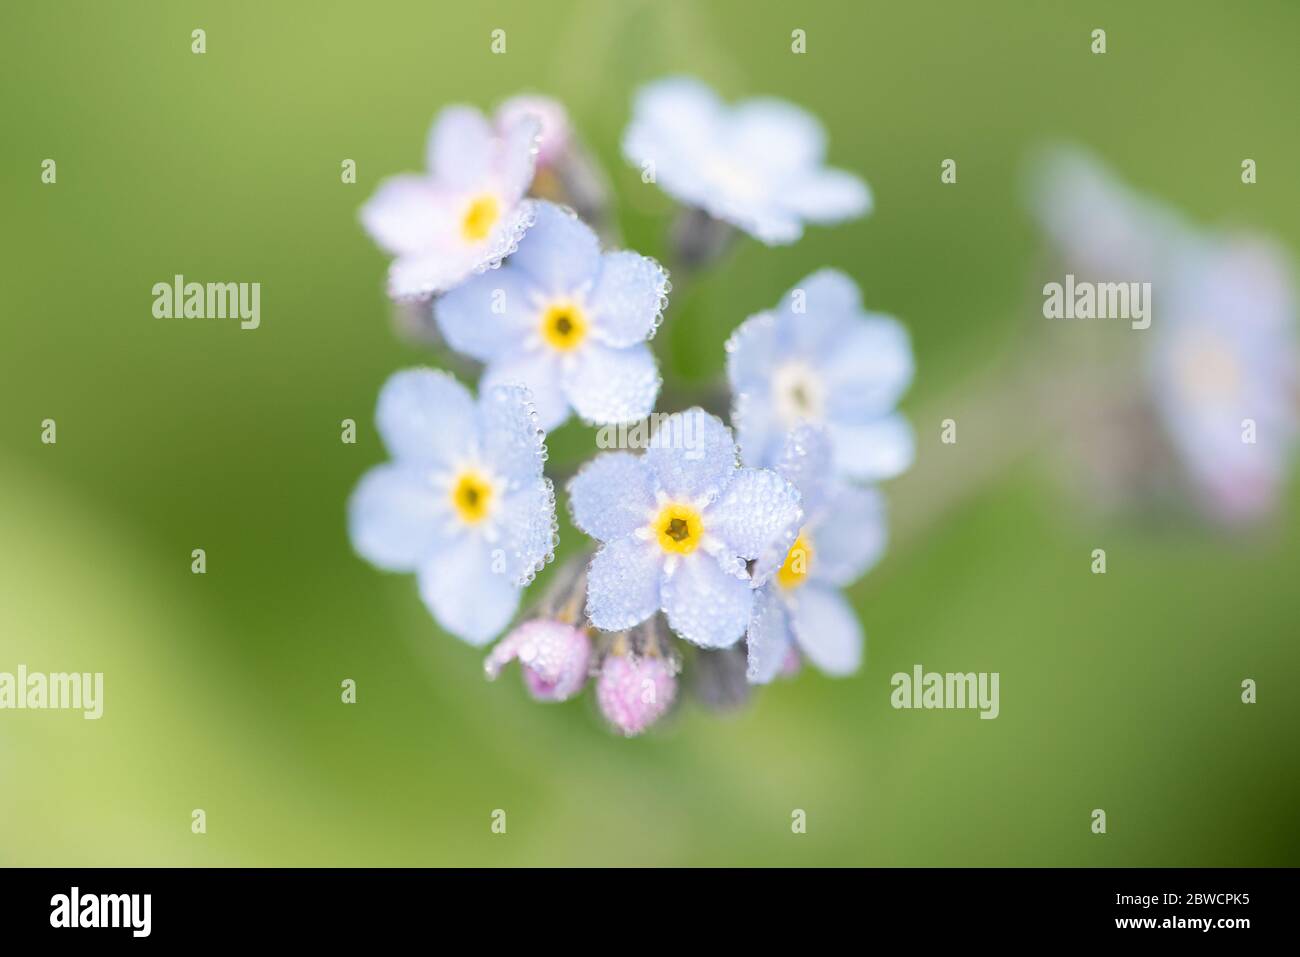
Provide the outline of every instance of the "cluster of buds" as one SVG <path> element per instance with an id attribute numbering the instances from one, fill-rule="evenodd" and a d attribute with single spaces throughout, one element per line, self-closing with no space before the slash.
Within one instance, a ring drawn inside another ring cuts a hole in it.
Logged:
<path id="1" fill-rule="evenodd" d="M 597 706 L 610 725 L 625 736 L 638 735 L 657 722 L 676 703 L 681 664 L 662 616 L 657 615 L 627 631 L 596 632 L 585 617 L 587 560 L 582 557 L 561 569 L 533 615 L 516 627 L 491 652 L 484 663 L 488 679 L 495 679 L 507 664 L 518 659 L 527 692 L 538 701 L 563 701 L 580 694 L 590 679 L 594 680 Z"/>

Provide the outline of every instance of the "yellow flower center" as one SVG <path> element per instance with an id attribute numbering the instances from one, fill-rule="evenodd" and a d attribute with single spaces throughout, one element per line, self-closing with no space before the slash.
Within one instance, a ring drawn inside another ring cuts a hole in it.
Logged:
<path id="1" fill-rule="evenodd" d="M 469 205 L 462 221 L 462 235 L 467 242 L 479 242 L 485 240 L 500 216 L 500 204 L 496 196 L 489 194 L 483 194 L 472 201 Z"/>
<path id="2" fill-rule="evenodd" d="M 653 525 L 660 546 L 666 552 L 681 554 L 690 554 L 698 547 L 703 533 L 703 527 L 700 514 L 693 508 L 680 504 L 669 504 L 660 512 Z"/>
<path id="3" fill-rule="evenodd" d="M 788 590 L 796 588 L 805 583 L 812 559 L 813 551 L 811 539 L 806 533 L 801 532 L 790 549 L 783 564 L 776 574 L 776 581 L 783 588 Z"/>
<path id="4" fill-rule="evenodd" d="M 551 305 L 543 314 L 540 325 L 541 334 L 546 344 L 559 351 L 570 351 L 578 347 L 586 337 L 588 325 L 584 312 L 573 302 L 562 302 Z"/>
<path id="5" fill-rule="evenodd" d="M 474 471 L 467 471 L 460 474 L 452 487 L 451 496 L 453 505 L 462 522 L 472 525 L 481 522 L 487 515 L 493 495 L 493 488 L 485 477 Z"/>

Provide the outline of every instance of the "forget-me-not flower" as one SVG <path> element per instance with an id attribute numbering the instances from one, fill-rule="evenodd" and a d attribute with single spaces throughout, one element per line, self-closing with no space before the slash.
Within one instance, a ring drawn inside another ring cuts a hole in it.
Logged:
<path id="1" fill-rule="evenodd" d="M 779 455 L 788 431 L 803 421 L 825 426 L 832 442 L 834 468 L 852 479 L 877 480 L 895 476 L 910 466 L 914 453 L 914 438 L 909 425 L 893 408 L 913 377 L 914 365 L 909 338 L 901 325 L 890 317 L 864 312 L 856 283 L 839 271 L 825 269 L 811 275 L 786 295 L 776 309 L 747 318 L 727 343 L 727 369 L 734 402 L 732 418 L 746 461 L 770 467 Z"/>
<path id="2" fill-rule="evenodd" d="M 667 300 L 668 274 L 653 260 L 630 251 L 602 253 L 595 233 L 567 210 L 540 200 L 536 205 L 536 222 L 501 269 L 474 278 L 437 301 L 435 315 L 440 331 L 453 348 L 486 363 L 482 386 L 519 381 L 530 388 L 543 429 L 553 429 L 565 420 L 573 408 L 584 421 L 606 424 L 644 418 L 652 409 L 661 384 L 657 364 L 645 340 L 654 333 Z"/>
<path id="3" fill-rule="evenodd" d="M 1153 323 L 1153 341 L 1148 364 L 1155 403 L 1165 428 L 1203 504 L 1216 517 L 1230 522 L 1254 519 L 1268 511 L 1280 495 L 1294 449 L 1300 417 L 1300 382 L 1294 281 L 1282 250 L 1255 237 L 1214 238 L 1181 259 L 1163 287 L 1166 295 L 1160 321 Z"/>
<path id="4" fill-rule="evenodd" d="M 730 431 L 714 416 L 696 408 L 666 417 L 642 456 L 621 452 L 602 453 L 568 483 L 573 523 L 603 544 L 590 563 L 586 613 L 597 628 L 612 631 L 630 628 L 662 609 L 670 626 L 680 637 L 702 647 L 728 647 L 743 637 L 752 612 L 754 588 L 774 572 L 793 540 L 802 515 L 798 493 L 791 484 L 771 470 L 738 467 L 736 449 Z"/>
<path id="5" fill-rule="evenodd" d="M 827 674 L 841 677 L 857 670 L 862 661 L 863 635 L 856 614 L 839 590 L 863 575 L 883 554 L 886 536 L 883 499 L 878 490 L 849 483 L 832 477 L 830 444 L 824 429 L 803 424 L 789 433 L 774 469 L 801 492 L 805 518 L 797 537 L 777 572 L 756 593 L 754 611 L 747 633 L 748 677 L 752 683 L 768 683 L 783 669 L 793 648 Z"/>
<path id="6" fill-rule="evenodd" d="M 362 224 L 378 244 L 396 257 L 388 272 L 388 293 L 395 299 L 424 298 L 450 290 L 470 276 L 497 265 L 512 252 L 534 219 L 532 201 L 524 199 L 533 178 L 540 123 L 533 115 L 520 116 L 499 133 L 479 110 L 466 106 L 450 106 L 439 114 L 428 137 L 426 175 L 404 174 L 387 179 L 361 210 Z"/>
<path id="7" fill-rule="evenodd" d="M 634 99 L 633 116 L 623 138 L 623 154 L 675 199 L 744 230 L 768 245 L 787 244 L 801 237 L 805 222 L 832 223 L 860 216 L 869 211 L 872 197 L 865 183 L 853 174 L 825 166 L 826 135 L 818 120 L 801 108 L 779 99 L 755 98 L 728 107 L 707 85 L 689 78 L 677 77 L 657 81 L 640 89 Z"/>
<path id="8" fill-rule="evenodd" d="M 446 372 L 415 368 L 393 374 L 381 389 L 376 416 L 377 429 L 393 461 L 372 468 L 362 479 L 349 501 L 349 534 L 357 553 L 383 570 L 416 573 L 421 597 L 441 627 L 472 645 L 483 645 L 502 631 L 516 611 L 522 588 L 552 556 L 556 538 L 555 500 L 551 481 L 543 476 L 544 440 L 525 388 L 505 385 L 484 391 L 477 400 Z"/>

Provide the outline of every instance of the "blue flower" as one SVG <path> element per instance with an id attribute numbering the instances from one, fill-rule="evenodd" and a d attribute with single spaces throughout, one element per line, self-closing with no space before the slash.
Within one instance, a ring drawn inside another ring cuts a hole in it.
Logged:
<path id="1" fill-rule="evenodd" d="M 748 677 L 752 683 L 769 683 L 782 669 L 794 648 L 825 673 L 841 677 L 857 670 L 862 661 L 863 634 L 853 609 L 839 591 L 865 573 L 882 555 L 886 540 L 883 499 L 876 489 L 857 486 L 831 477 L 831 445 L 824 429 L 803 424 L 788 435 L 774 470 L 800 490 L 805 513 L 804 523 L 780 567 L 755 596 L 754 611 L 747 633 Z"/>
<path id="2" fill-rule="evenodd" d="M 670 627 L 683 638 L 702 647 L 729 647 L 744 635 L 753 608 L 754 588 L 774 571 L 791 543 L 802 516 L 798 494 L 791 484 L 770 470 L 737 467 L 735 446 L 729 430 L 717 418 L 697 408 L 665 417 L 642 456 L 617 451 L 596 457 L 568 485 L 573 521 L 580 529 L 603 543 L 589 566 L 587 612 L 594 626 L 610 631 L 630 628 L 663 609 Z"/>
<path id="3" fill-rule="evenodd" d="M 914 440 L 909 424 L 892 409 L 913 378 L 914 366 L 908 334 L 895 319 L 863 311 L 858 286 L 840 271 L 825 269 L 811 275 L 786 295 L 776 309 L 747 318 L 727 342 L 727 367 L 734 402 L 732 419 L 746 462 L 770 467 L 779 455 L 788 430 L 804 421 L 824 425 L 830 436 L 834 469 L 852 479 L 877 480 L 895 476 L 910 466 L 914 453 Z"/>
<path id="4" fill-rule="evenodd" d="M 755 98 L 728 108 L 711 89 L 696 80 L 678 77 L 661 80 L 643 87 L 635 97 L 632 120 L 624 135 L 623 151 L 627 159 L 650 173 L 661 188 L 682 203 L 699 208 L 771 245 L 792 243 L 802 235 L 804 222 L 832 223 L 860 216 L 869 211 L 872 198 L 865 182 L 850 173 L 824 166 L 826 136 L 818 120 L 797 106 L 777 99 Z"/>
<path id="5" fill-rule="evenodd" d="M 540 122 L 530 114 L 516 118 L 498 133 L 478 109 L 457 105 L 442 110 L 430 132 L 427 148 L 428 175 L 405 174 L 386 179 L 360 212 L 364 228 L 381 247 L 396 257 L 388 273 L 388 292 L 393 299 L 422 299 L 452 289 L 470 276 L 497 265 L 514 250 L 533 220 L 533 202 L 524 198 L 533 180 Z"/>
<path id="6" fill-rule="evenodd" d="M 473 279 L 436 302 L 435 315 L 441 332 L 452 347 L 486 363 L 482 388 L 505 382 L 522 382 L 531 390 L 543 429 L 553 429 L 564 421 L 572 408 L 585 420 L 606 425 L 645 417 L 652 409 L 661 383 L 656 362 L 646 343 L 659 322 L 669 288 L 667 272 L 653 260 L 629 251 L 601 253 L 595 233 L 570 213 L 548 202 L 537 202 L 535 223 L 517 250 L 499 270 Z"/>
<path id="7" fill-rule="evenodd" d="M 412 369 L 393 374 L 381 390 L 375 424 L 393 461 L 371 469 L 358 485 L 349 502 L 349 533 L 356 552 L 383 570 L 416 573 L 421 597 L 441 627 L 472 645 L 484 645 L 503 630 L 515 612 L 522 589 L 552 557 L 557 528 L 553 488 L 542 472 L 546 446 L 525 388 L 514 386 L 485 390 L 476 403 L 468 390 L 443 371 Z"/>

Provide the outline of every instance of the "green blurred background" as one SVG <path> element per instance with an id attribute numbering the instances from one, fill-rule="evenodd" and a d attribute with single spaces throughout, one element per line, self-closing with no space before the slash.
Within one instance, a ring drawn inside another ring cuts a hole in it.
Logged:
<path id="1" fill-rule="evenodd" d="M 742 714 L 721 718 L 688 706 L 661 732 L 628 742 L 605 731 L 587 699 L 551 707 L 531 703 L 515 675 L 487 685 L 478 652 L 437 631 L 407 577 L 378 574 L 349 550 L 343 503 L 362 472 L 384 456 L 370 425 L 376 393 L 388 373 L 432 358 L 394 335 L 382 287 L 385 259 L 358 228 L 356 211 L 383 176 L 420 166 L 428 123 L 444 103 L 492 104 L 525 89 L 559 96 L 613 177 L 626 245 L 662 256 L 671 204 L 620 160 L 617 145 L 636 85 L 669 72 L 692 72 L 730 97 L 775 93 L 811 108 L 831 131 L 831 162 L 863 173 L 878 197 L 875 215 L 774 250 L 749 241 L 675 300 L 660 342 L 686 379 L 716 376 L 729 330 L 821 264 L 849 270 L 873 307 L 901 316 L 913 334 L 920 373 L 904 404 L 919 430 L 918 465 L 887 491 L 904 514 L 1019 423 L 961 435 L 959 459 L 945 459 L 938 426 L 1027 346 L 1039 241 L 1019 202 L 1019 170 L 1032 145 L 1062 136 L 1093 147 L 1127 179 L 1207 223 L 1249 224 L 1300 250 L 1296 40 L 1300 8 L 1291 3 L 787 4 L 744 2 L 293 3 L 9 3 L 0 11 L 3 225 L 0 414 L 0 670 L 104 671 L 106 715 L 97 723 L 72 712 L 0 712 L 0 864 L 561 864 L 1297 864 L 1300 485 L 1276 521 L 1242 540 L 1196 525 L 1097 516 L 1060 487 L 1047 447 L 970 486 L 941 513 L 902 531 L 883 564 L 852 591 L 868 633 L 867 668 L 839 682 L 809 672 L 768 689 Z M 1001 672 L 1001 716 L 891 710 L 889 676 L 919 662 L 929 669 Z M 173 277 L 262 282 L 262 327 L 152 318 L 150 286 Z M 588 455 L 593 433 L 571 424 L 552 438 L 557 460 Z M 1108 549 L 1109 574 L 1088 574 L 1091 548 Z M 959 160 L 959 185 L 939 185 L 942 158 Z M 1239 183 L 1242 157 L 1259 161 L 1259 185 Z M 361 424 L 356 446 L 338 440 L 343 417 Z M 490 55 L 489 32 L 507 29 L 508 54 Z M 1240 703 L 1242 678 L 1258 680 L 1259 704 Z M 1107 29 L 1109 53 L 1089 53 L 1092 28 Z M 40 444 L 42 419 L 58 420 L 58 445 Z M 1089 813 L 1105 808 L 1110 833 L 1092 835 Z M 358 681 L 358 704 L 340 704 L 342 679 Z M 340 184 L 342 159 L 357 160 L 358 184 Z M 207 549 L 208 574 L 190 574 L 194 547 Z M 793 28 L 807 30 L 807 55 L 789 53 Z M 45 157 L 58 161 L 57 186 L 39 182 Z M 190 31 L 207 30 L 207 54 L 190 53 Z M 191 809 L 207 811 L 207 834 L 190 833 Z M 791 834 L 793 808 L 808 812 L 807 834 Z M 494 808 L 509 814 L 504 837 L 489 830 Z M 566 524 L 562 555 L 582 544 Z"/>

